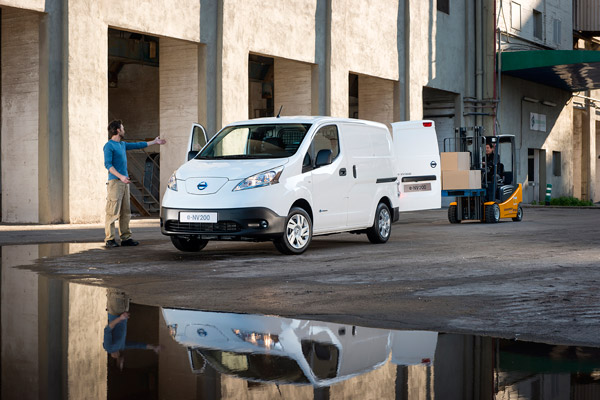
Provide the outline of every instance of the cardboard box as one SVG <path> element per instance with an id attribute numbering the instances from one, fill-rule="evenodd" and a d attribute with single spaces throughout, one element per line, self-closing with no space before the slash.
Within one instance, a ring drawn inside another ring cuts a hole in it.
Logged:
<path id="1" fill-rule="evenodd" d="M 441 152 L 441 170 L 444 171 L 459 171 L 457 170 L 468 171 L 470 168 L 470 152 Z"/>
<path id="2" fill-rule="evenodd" d="M 481 170 L 462 170 L 460 171 L 442 171 L 442 190 L 450 190 L 473 189 L 481 189 Z"/>

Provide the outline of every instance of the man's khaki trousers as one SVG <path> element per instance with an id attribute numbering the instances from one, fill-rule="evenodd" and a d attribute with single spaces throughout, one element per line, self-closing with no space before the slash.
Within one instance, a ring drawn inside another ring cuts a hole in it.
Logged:
<path id="1" fill-rule="evenodd" d="M 119 220 L 119 228 L 121 241 L 131 238 L 131 233 L 129 225 L 131 217 L 130 198 L 130 192 L 129 185 L 124 183 L 117 179 L 108 180 L 107 187 L 107 198 L 105 224 L 105 242 L 111 240 L 115 240 L 115 222 Z"/>

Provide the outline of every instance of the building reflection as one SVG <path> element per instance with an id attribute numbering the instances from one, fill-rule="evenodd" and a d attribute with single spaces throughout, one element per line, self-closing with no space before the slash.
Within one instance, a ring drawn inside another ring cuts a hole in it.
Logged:
<path id="1" fill-rule="evenodd" d="M 98 245 L 49 244 L 26 246 L 6 246 L 1 249 L 1 399 L 67 398 L 72 399 L 233 399 L 256 398 L 333 399 L 509 399 L 600 399 L 600 354 L 597 349 L 543 345 L 476 336 L 425 332 L 410 337 L 410 332 L 382 330 L 322 322 L 275 318 L 279 331 L 270 328 L 264 316 L 245 316 L 241 319 L 232 314 L 200 312 L 189 320 L 170 321 L 161 308 L 138 304 L 132 299 L 126 338 L 132 341 L 161 344 L 161 353 L 128 349 L 122 371 L 102 347 L 104 328 L 107 322 L 107 288 L 78 284 L 16 267 L 31 264 L 38 258 L 55 257 L 92 249 Z M 273 383 L 255 370 L 256 376 L 241 376 L 249 359 L 241 356 L 245 349 L 230 346 L 236 338 L 243 343 L 273 346 L 274 340 L 291 343 L 293 337 L 297 337 L 296 350 L 281 353 L 301 365 L 303 384 Z M 226 340 L 205 345 L 183 336 L 186 324 L 195 327 L 190 332 L 208 336 L 210 327 L 226 332 Z M 249 322 L 231 330 L 231 320 Z M 282 322 L 288 324 L 289 330 L 281 331 Z"/>

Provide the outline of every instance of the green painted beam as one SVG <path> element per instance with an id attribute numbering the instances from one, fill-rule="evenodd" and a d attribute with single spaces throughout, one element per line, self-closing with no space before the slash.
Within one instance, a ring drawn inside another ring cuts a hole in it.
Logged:
<path id="1" fill-rule="evenodd" d="M 536 51 L 525 51 L 505 52 L 501 53 L 502 68 L 502 72 L 534 68 L 547 67 L 562 65 L 589 63 L 596 63 L 600 62 L 600 51 L 572 50 L 540 50 Z"/>

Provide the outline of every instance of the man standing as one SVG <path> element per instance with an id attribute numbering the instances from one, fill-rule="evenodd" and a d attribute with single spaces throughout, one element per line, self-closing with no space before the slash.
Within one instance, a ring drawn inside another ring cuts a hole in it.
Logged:
<path id="1" fill-rule="evenodd" d="M 108 134 L 109 140 L 104 147 L 104 164 L 108 171 L 106 216 L 105 221 L 105 239 L 106 247 L 112 248 L 120 246 L 115 240 L 115 222 L 119 219 L 119 226 L 121 246 L 136 246 L 140 243 L 131 239 L 131 232 L 129 226 L 131 216 L 130 201 L 130 191 L 129 186 L 130 180 L 128 176 L 126 151 L 128 150 L 144 148 L 156 144 L 162 145 L 167 141 L 157 136 L 153 141 L 145 142 L 127 143 L 122 141 L 125 135 L 125 130 L 121 120 L 113 120 L 108 126 Z"/>

